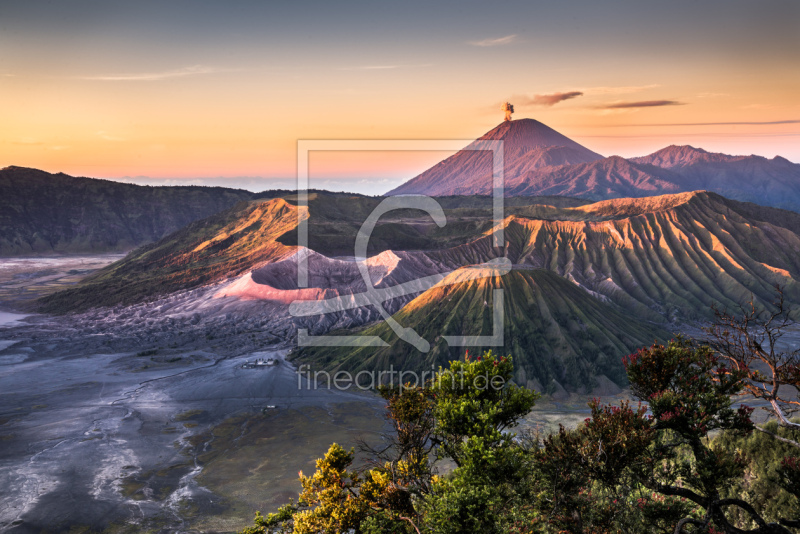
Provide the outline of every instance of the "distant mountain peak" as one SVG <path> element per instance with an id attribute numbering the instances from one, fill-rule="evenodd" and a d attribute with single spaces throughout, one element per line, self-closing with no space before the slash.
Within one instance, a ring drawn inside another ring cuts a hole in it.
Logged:
<path id="1" fill-rule="evenodd" d="M 33 168 L 14 165 L 8 165 L 10 166 L 3 167 L 0 171 L 28 171 L 44 173 L 46 172 L 38 169 Z"/>
<path id="2" fill-rule="evenodd" d="M 526 173 L 542 168 L 593 162 L 603 157 L 535 119 L 518 119 L 503 122 L 481 136 L 463 150 L 435 165 L 423 173 L 388 193 L 388 195 L 407 194 L 451 195 L 468 194 L 490 194 L 492 182 L 492 159 L 486 151 L 476 150 L 478 141 L 503 140 L 504 174 L 507 183 L 512 182 Z"/>
<path id="3" fill-rule="evenodd" d="M 548 126 L 534 119 L 526 118 L 510 121 L 505 121 L 477 139 L 480 140 L 494 140 L 501 139 L 515 147 L 524 146 L 528 148 L 562 146 L 584 147 Z"/>
<path id="4" fill-rule="evenodd" d="M 706 150 L 689 145 L 674 145 L 674 144 L 666 147 L 656 152 L 658 153 L 665 152 L 672 152 L 687 153 L 691 152 L 698 153 L 708 153 Z"/>
<path id="5" fill-rule="evenodd" d="M 680 167 L 692 164 L 698 161 L 725 161 L 734 157 L 723 154 L 711 153 L 703 149 L 694 147 L 690 145 L 670 145 L 666 147 L 646 156 L 630 159 L 635 162 L 653 165 L 664 168 L 671 168 Z"/>
<path id="6" fill-rule="evenodd" d="M 537 149 L 547 149 L 565 147 L 579 151 L 593 160 L 603 158 L 600 154 L 593 152 L 550 127 L 534 119 L 526 118 L 510 121 L 505 121 L 478 138 L 477 141 L 504 140 L 504 153 L 509 154 L 522 154 Z"/>

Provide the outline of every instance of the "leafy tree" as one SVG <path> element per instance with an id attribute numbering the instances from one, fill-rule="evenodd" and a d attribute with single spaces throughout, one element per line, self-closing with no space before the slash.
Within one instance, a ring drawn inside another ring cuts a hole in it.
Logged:
<path id="1" fill-rule="evenodd" d="M 316 461 L 316 472 L 308 478 L 300 471 L 300 481 L 303 489 L 296 505 L 290 504 L 281 508 L 278 512 L 264 517 L 258 512 L 255 519 L 255 526 L 244 530 L 242 534 L 259 534 L 276 529 L 282 532 L 293 532 L 297 534 L 315 534 L 321 532 L 333 534 L 342 534 L 358 528 L 366 516 L 367 506 L 356 490 L 363 481 L 356 471 L 349 471 L 354 457 L 354 451 L 345 451 L 340 445 L 333 443 L 324 457 Z"/>
<path id="2" fill-rule="evenodd" d="M 449 369 L 440 371 L 429 386 L 434 402 L 433 417 L 435 421 L 431 441 L 435 444 L 437 459 L 450 459 L 456 466 L 449 477 L 435 479 L 424 504 L 425 526 L 429 531 L 438 533 L 473 532 L 505 532 L 501 519 L 509 502 L 519 502 L 519 489 L 526 472 L 526 456 L 514 440 L 515 435 L 509 431 L 534 405 L 539 394 L 510 383 L 513 373 L 512 357 L 499 357 L 488 351 L 472 361 L 467 354 L 464 361 L 452 361 Z"/>
<path id="3" fill-rule="evenodd" d="M 786 532 L 781 527 L 765 523 L 745 500 L 722 497 L 722 489 L 744 474 L 744 460 L 740 455 L 709 446 L 707 438 L 711 431 L 724 430 L 738 434 L 748 434 L 754 427 L 749 417 L 752 410 L 743 405 L 734 411 L 730 398 L 742 390 L 745 373 L 739 369 L 730 367 L 708 346 L 698 346 L 680 338 L 667 346 L 657 345 L 639 351 L 624 360 L 633 393 L 640 399 L 648 402 L 653 418 L 653 428 L 660 434 L 663 441 L 657 445 L 657 466 L 644 480 L 645 485 L 661 494 L 686 499 L 704 510 L 703 518 L 686 517 L 679 522 L 676 532 L 681 532 L 688 524 L 705 529 L 711 524 L 727 533 L 739 532 L 729 521 L 724 512 L 729 507 L 736 507 L 749 513 L 759 525 L 757 532 Z"/>
<path id="4" fill-rule="evenodd" d="M 360 472 L 352 469 L 354 454 L 334 444 L 318 463 L 316 472 L 310 477 L 300 476 L 303 489 L 297 504 L 287 505 L 274 514 L 256 516 L 255 525 L 245 530 L 244 534 L 260 534 L 272 529 L 297 533 L 392 532 L 503 532 L 497 521 L 519 481 L 523 478 L 525 456 L 508 430 L 532 408 L 539 394 L 511 384 L 513 365 L 510 357 L 498 357 L 488 351 L 475 360 L 453 361 L 447 370 L 441 369 L 429 383 L 418 387 L 381 388 L 380 393 L 387 401 L 387 416 L 395 431 L 380 450 L 362 443 L 362 449 L 372 457 L 368 467 Z M 454 461 L 456 468 L 446 479 L 436 476 L 435 462 L 443 459 Z"/>
<path id="5" fill-rule="evenodd" d="M 749 435 L 735 435 L 729 432 L 723 432 L 714 438 L 712 446 L 742 455 L 746 462 L 745 476 L 735 481 L 723 490 L 723 497 L 740 497 L 746 499 L 766 521 L 778 521 L 800 508 L 800 478 L 796 470 L 796 460 L 792 460 L 793 446 L 784 442 L 774 440 L 770 434 L 755 432 Z M 791 431 L 786 428 L 781 428 L 776 421 L 770 421 L 763 426 L 771 433 L 784 436 Z M 747 514 L 736 511 L 731 514 L 741 522 L 751 528 L 755 526 Z"/>
<path id="6" fill-rule="evenodd" d="M 788 533 L 784 525 L 767 522 L 746 499 L 729 495 L 726 491 L 743 478 L 747 463 L 740 451 L 721 447 L 709 439 L 710 432 L 723 431 L 730 436 L 747 436 L 754 426 L 749 417 L 752 410 L 746 407 L 732 408 L 731 397 L 741 392 L 746 372 L 727 366 L 727 360 L 707 346 L 697 345 L 680 338 L 665 345 L 656 345 L 639 351 L 623 360 L 634 396 L 648 403 L 650 414 L 641 406 L 635 409 L 626 404 L 616 408 L 591 403 L 592 415 L 582 427 L 570 432 L 563 430 L 546 440 L 540 454 L 541 472 L 551 507 L 548 513 L 549 522 L 570 532 L 611 532 L 664 531 L 674 527 L 674 533 L 715 531 L 730 534 L 745 532 Z M 788 479 L 792 474 L 790 466 L 782 471 Z M 742 530 L 747 523 L 752 530 Z"/>
<path id="7" fill-rule="evenodd" d="M 538 507 L 543 512 L 540 523 L 560 532 L 672 532 L 674 525 L 692 509 L 676 498 L 659 495 L 646 488 L 641 481 L 656 467 L 652 452 L 658 437 L 651 418 L 646 415 L 646 408 L 640 405 L 634 409 L 626 401 L 620 406 L 602 406 L 595 399 L 590 404 L 591 417 L 575 430 L 569 431 L 561 427 L 558 433 L 547 437 L 543 442 L 543 447 L 535 452 L 537 463 L 537 473 L 542 490 Z"/>
<path id="8" fill-rule="evenodd" d="M 380 388 L 387 403 L 387 416 L 394 430 L 379 449 L 361 445 L 371 459 L 363 469 L 353 469 L 353 455 L 334 443 L 311 477 L 301 476 L 302 492 L 297 502 L 265 517 L 259 514 L 247 534 L 273 531 L 303 533 L 319 532 L 369 534 L 544 533 L 590 534 L 656 532 L 664 533 L 787 534 L 789 528 L 800 527 L 796 509 L 800 492 L 800 459 L 786 451 L 793 450 L 792 440 L 781 441 L 779 448 L 768 447 L 773 434 L 781 437 L 792 431 L 773 422 L 754 438 L 750 407 L 734 407 L 731 399 L 747 389 L 752 372 L 710 347 L 678 338 L 665 346 L 656 344 L 629 356 L 623 362 L 633 392 L 641 404 L 601 405 L 596 399 L 589 403 L 591 413 L 581 426 L 542 438 L 537 435 L 516 435 L 510 431 L 533 406 L 538 394 L 508 383 L 513 375 L 512 360 L 486 353 L 475 360 L 456 361 L 421 387 Z M 441 459 L 452 463 L 452 470 L 442 477 L 436 468 Z"/>
<path id="9" fill-rule="evenodd" d="M 440 455 L 451 459 L 459 466 L 484 472 L 485 462 L 495 460 L 486 451 L 497 449 L 507 449 L 513 442 L 514 435 L 507 431 L 530 411 L 539 395 L 532 391 L 517 386 L 510 382 L 513 375 L 513 363 L 511 357 L 498 357 L 487 351 L 473 362 L 467 354 L 464 361 L 452 361 L 448 370 L 440 370 L 429 387 L 436 401 L 434 410 L 435 426 L 433 440 L 439 448 Z"/>

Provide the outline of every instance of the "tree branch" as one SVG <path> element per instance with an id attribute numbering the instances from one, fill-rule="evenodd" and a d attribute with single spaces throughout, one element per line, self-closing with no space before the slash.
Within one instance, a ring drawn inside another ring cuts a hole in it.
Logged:
<path id="1" fill-rule="evenodd" d="M 768 435 L 777 440 L 788 444 L 796 448 L 800 448 L 800 442 L 794 441 L 780 436 L 770 431 L 760 427 L 754 425 L 754 428 L 759 431 Z"/>
<path id="2" fill-rule="evenodd" d="M 693 524 L 700 527 L 701 530 L 705 530 L 708 525 L 708 519 L 705 521 L 700 521 L 700 520 L 687 517 L 680 520 L 676 526 L 673 534 L 684 534 L 683 528 L 688 524 Z"/>
<path id="3" fill-rule="evenodd" d="M 682 497 L 687 499 L 704 508 L 709 507 L 709 500 L 686 488 L 683 488 L 672 486 L 663 485 L 658 483 L 648 485 L 644 484 L 649 488 L 663 494 L 668 495 Z"/>
<path id="4" fill-rule="evenodd" d="M 792 534 L 792 532 L 777 523 L 767 523 L 749 503 L 740 499 L 731 498 L 720 500 L 714 503 L 709 508 L 709 513 L 719 525 L 724 529 L 726 533 L 735 534 Z M 723 512 L 722 508 L 728 506 L 736 506 L 746 511 L 757 525 L 757 528 L 752 530 L 745 530 L 737 528 L 728 521 Z"/>
<path id="5" fill-rule="evenodd" d="M 411 519 L 405 516 L 398 516 L 398 518 L 409 522 L 416 532 L 417 534 L 421 534 L 419 529 L 414 523 Z"/>

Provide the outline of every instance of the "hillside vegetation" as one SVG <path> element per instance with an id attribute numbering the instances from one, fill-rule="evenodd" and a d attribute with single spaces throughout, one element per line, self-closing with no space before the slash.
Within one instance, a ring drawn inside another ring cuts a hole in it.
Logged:
<path id="1" fill-rule="evenodd" d="M 516 363 L 515 381 L 532 389 L 554 393 L 565 389 L 589 391 L 598 386 L 607 386 L 608 379 L 618 385 L 626 384 L 620 358 L 635 349 L 656 339 L 669 339 L 670 333 L 662 328 L 636 319 L 613 306 L 602 302 L 566 279 L 546 270 L 514 270 L 502 276 L 487 268 L 477 280 L 470 269 L 461 269 L 449 275 L 440 283 L 418 296 L 393 316 L 399 323 L 414 330 L 431 344 L 431 352 L 423 353 L 399 339 L 386 323 L 381 322 L 359 333 L 379 337 L 389 344 L 385 347 L 317 347 L 304 349 L 297 361 L 311 364 L 313 369 L 358 371 L 394 368 L 418 372 L 435 369 L 464 353 L 464 347 L 449 346 L 443 336 L 493 336 L 493 290 L 503 289 L 503 346 L 472 345 L 467 348 L 475 354 L 485 349 L 513 356 Z"/>

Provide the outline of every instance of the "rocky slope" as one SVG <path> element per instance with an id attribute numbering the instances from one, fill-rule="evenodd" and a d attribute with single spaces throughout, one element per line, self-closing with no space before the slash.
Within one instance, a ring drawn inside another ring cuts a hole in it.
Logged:
<path id="1" fill-rule="evenodd" d="M 511 218 L 507 221 L 506 235 L 509 242 L 509 255 L 515 263 L 552 270 L 644 317 L 655 320 L 657 315 L 673 320 L 690 320 L 708 317 L 708 306 L 714 302 L 727 306 L 735 306 L 753 297 L 758 304 L 767 306 L 774 296 L 774 284 L 782 285 L 792 302 L 800 304 L 800 234 L 800 214 L 733 201 L 712 193 L 696 192 L 650 198 L 609 200 L 582 207 L 563 210 L 559 220 Z"/>
<path id="2" fill-rule="evenodd" d="M 771 159 L 759 156 L 734 156 L 709 152 L 689 146 L 670 146 L 647 156 L 630 160 L 636 163 L 651 165 L 662 169 L 666 169 L 679 176 L 681 181 L 675 181 L 684 189 L 703 189 L 716 192 L 729 198 L 793 210 L 800 211 L 800 165 L 778 156 Z"/>
<path id="3" fill-rule="evenodd" d="M 481 279 L 467 269 L 459 269 L 403 307 L 394 317 L 402 326 L 412 328 L 431 344 L 431 351 L 424 353 L 398 339 L 386 323 L 380 323 L 363 331 L 363 335 L 379 336 L 389 344 L 385 347 L 318 347 L 303 349 L 298 359 L 316 369 L 357 371 L 394 368 L 421 373 L 463 356 L 465 348 L 449 346 L 445 336 L 493 336 L 493 291 L 503 289 L 503 342 L 499 347 L 470 343 L 469 350 L 476 354 L 487 348 L 501 354 L 511 354 L 515 360 L 515 382 L 552 394 L 566 389 L 589 391 L 599 385 L 607 388 L 609 380 L 618 385 L 625 385 L 621 357 L 654 340 L 669 338 L 667 330 L 634 318 L 616 307 L 599 300 L 566 279 L 546 270 L 513 270 L 503 275 L 497 271 L 486 270 Z"/>
<path id="4" fill-rule="evenodd" d="M 21 167 L 7 167 L 0 170 L 0 256 L 63 253 L 87 253 L 127 251 L 144 244 L 156 241 L 196 220 L 204 218 L 230 207 L 239 202 L 252 199 L 255 195 L 247 191 L 214 187 L 147 187 L 96 179 L 72 177 L 61 173 L 57 174 Z"/>
<path id="5" fill-rule="evenodd" d="M 113 264 L 88 277 L 77 286 L 43 298 L 40 302 L 42 311 L 53 312 L 84 310 L 92 307 L 134 303 L 150 298 L 215 282 L 256 268 L 262 263 L 279 259 L 292 253 L 295 249 L 277 242 L 277 238 L 297 226 L 298 208 L 280 198 L 238 205 L 212 217 L 192 223 L 158 242 L 137 249 L 121 261 Z"/>
<path id="6" fill-rule="evenodd" d="M 127 257 L 86 279 L 78 286 L 41 300 L 42 310 L 48 312 L 78 311 L 97 306 L 135 303 L 170 293 L 220 281 L 258 268 L 263 264 L 287 258 L 296 251 L 298 214 L 295 195 L 287 193 L 279 197 L 241 203 L 225 211 L 189 225 L 157 242 L 133 251 Z M 427 214 L 414 210 L 403 210 L 387 214 L 373 232 L 368 251 L 370 255 L 389 250 L 440 250 L 467 243 L 491 228 L 491 197 L 451 197 L 440 199 L 449 223 L 444 228 L 438 227 Z M 311 193 L 306 217 L 311 214 L 308 223 L 309 245 L 312 250 L 328 256 L 353 255 L 355 237 L 364 220 L 380 202 L 381 198 L 335 193 Z M 585 201 L 561 197 L 509 199 L 508 213 L 551 212 L 559 210 L 556 206 L 572 207 L 584 205 Z M 443 272 L 464 264 L 451 262 L 439 269 Z"/>
<path id="7" fill-rule="evenodd" d="M 463 266 L 482 263 L 503 256 L 516 265 L 552 271 L 642 317 L 654 321 L 690 320 L 707 317 L 712 302 L 733 306 L 754 296 L 759 304 L 769 304 L 775 283 L 786 287 L 787 297 L 800 304 L 797 281 L 800 276 L 800 214 L 730 200 L 712 193 L 696 192 L 637 199 L 617 199 L 564 209 L 546 205 L 514 206 L 504 221 L 506 247 L 493 248 L 488 210 L 454 208 L 464 219 L 452 218 L 454 229 L 447 233 L 449 225 L 428 234 L 418 218 L 389 222 L 380 237 L 392 251 L 395 273 L 384 279 L 389 285 L 420 277 L 446 273 Z M 251 203 L 195 223 L 155 244 L 142 248 L 71 289 L 46 297 L 42 303 L 45 311 L 67 311 L 120 303 L 131 303 L 240 276 L 250 276 L 255 284 L 262 282 L 277 290 L 293 290 L 291 265 L 271 265 L 294 255 L 297 248 L 281 241 L 295 234 L 299 208 L 284 198 Z M 341 290 L 345 286 L 362 283 L 350 263 L 322 263 L 315 287 Z M 422 250 L 415 246 L 403 251 L 408 236 L 401 232 L 393 243 L 393 228 L 418 223 L 430 249 Z M 311 202 L 310 234 L 315 211 L 328 214 L 320 224 L 330 232 L 336 231 L 329 199 L 321 195 Z M 342 228 L 358 227 L 355 219 L 341 219 Z M 351 199 L 352 213 L 358 213 L 357 202 Z"/>

